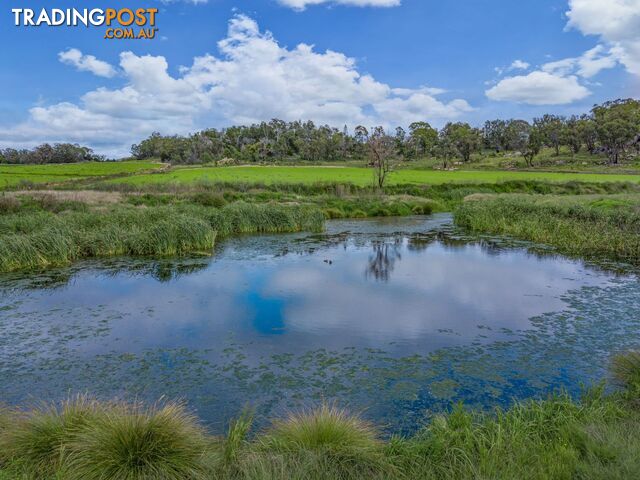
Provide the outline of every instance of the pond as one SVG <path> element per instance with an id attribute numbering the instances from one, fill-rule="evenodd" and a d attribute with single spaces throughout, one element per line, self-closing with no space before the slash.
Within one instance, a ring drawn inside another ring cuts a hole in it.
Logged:
<path id="1" fill-rule="evenodd" d="M 450 214 L 420 217 L 328 222 L 325 233 L 248 236 L 222 241 L 212 257 L 164 260 L 122 259 L 80 262 L 71 267 L 32 274 L 15 274 L 0 276 L 0 402 L 22 405 L 65 398 L 70 393 L 88 392 L 99 397 L 157 401 L 160 397 L 184 400 L 214 432 L 221 432 L 229 420 L 248 408 L 254 411 L 259 425 L 276 415 L 329 401 L 370 418 L 389 432 L 412 432 L 457 401 L 484 410 L 563 389 L 574 395 L 606 376 L 608 359 L 612 353 L 637 345 L 640 332 L 640 288 L 635 270 L 606 268 L 561 256 L 529 244 L 501 238 L 468 237 L 454 228 Z"/>

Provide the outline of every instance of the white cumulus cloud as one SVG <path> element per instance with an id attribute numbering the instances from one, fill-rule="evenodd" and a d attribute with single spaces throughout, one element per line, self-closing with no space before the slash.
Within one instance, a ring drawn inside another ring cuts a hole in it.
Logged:
<path id="1" fill-rule="evenodd" d="M 530 64 L 524 61 L 520 60 L 516 60 L 510 65 L 509 70 L 527 70 L 530 66 Z"/>
<path id="2" fill-rule="evenodd" d="M 277 117 L 288 121 L 307 119 L 336 126 L 363 124 L 369 126 L 380 124 L 388 126 L 407 125 L 413 121 L 426 120 L 437 125 L 457 118 L 473 109 L 464 99 L 440 100 L 444 90 L 426 87 L 411 89 L 396 87 L 377 81 L 373 76 L 360 72 L 354 59 L 335 51 L 316 52 L 311 45 L 300 44 L 290 49 L 280 46 L 269 32 L 262 32 L 254 20 L 239 14 L 230 21 L 227 36 L 217 44 L 221 55 L 205 55 L 194 58 L 192 65 L 180 68 L 180 76 L 169 75 L 168 62 L 163 56 L 140 55 L 129 52 L 121 52 L 119 66 L 124 84 L 118 89 L 101 87 L 81 95 L 79 103 L 62 103 L 31 108 L 27 121 L 16 126 L 0 130 L 0 142 L 5 145 L 26 146 L 46 141 L 71 141 L 89 144 L 102 153 L 125 155 L 131 144 L 156 131 L 166 134 L 185 134 L 203 128 L 253 123 Z"/>
<path id="3" fill-rule="evenodd" d="M 569 20 L 568 27 L 576 29 L 586 35 L 596 35 L 611 46 L 611 50 L 631 74 L 640 75 L 640 0 L 569 0 L 569 9 L 566 13 Z"/>
<path id="4" fill-rule="evenodd" d="M 94 55 L 86 55 L 76 48 L 71 48 L 63 52 L 59 52 L 58 57 L 61 62 L 68 65 L 71 65 L 81 71 L 86 71 L 102 77 L 110 78 L 116 75 L 116 71 L 114 67 L 105 61 L 99 60 Z"/>
<path id="5" fill-rule="evenodd" d="M 498 101 L 509 101 L 534 105 L 559 105 L 571 103 L 589 96 L 591 92 L 579 83 L 575 75 L 561 76 L 542 71 L 535 71 L 525 75 L 515 76 L 505 78 L 486 92 L 488 98 Z"/>
<path id="6" fill-rule="evenodd" d="M 590 78 L 598 74 L 601 70 L 615 67 L 618 62 L 616 56 L 611 50 L 606 48 L 602 45 L 599 45 L 589 50 L 579 57 L 569 58 L 547 63 L 542 66 L 543 71 L 562 76 L 572 74 L 576 74 L 581 77 L 586 78 Z"/>

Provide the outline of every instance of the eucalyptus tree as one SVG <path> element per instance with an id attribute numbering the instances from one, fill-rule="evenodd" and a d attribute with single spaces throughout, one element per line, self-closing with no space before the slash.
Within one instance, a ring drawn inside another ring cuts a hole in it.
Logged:
<path id="1" fill-rule="evenodd" d="M 554 149 L 556 156 L 560 155 L 560 147 L 562 144 L 565 118 L 563 117 L 555 115 L 546 114 L 539 118 L 534 119 L 534 125 L 538 130 L 545 145 Z"/>
<path id="2" fill-rule="evenodd" d="M 472 127 L 466 123 L 459 122 L 457 123 L 448 123 L 443 130 L 443 136 L 453 147 L 461 159 L 465 162 L 469 162 L 473 154 L 481 150 L 482 144 L 482 135 L 480 130 Z"/>
<path id="3" fill-rule="evenodd" d="M 430 124 L 426 122 L 415 122 L 409 125 L 410 136 L 409 137 L 409 142 L 411 145 L 411 152 L 416 156 L 432 154 L 432 151 L 438 140 L 438 132 L 436 129 L 432 128 Z"/>
<path id="4" fill-rule="evenodd" d="M 621 99 L 619 100 L 611 101 L 595 107 L 592 111 L 598 140 L 607 153 L 610 163 L 615 164 L 619 163 L 620 157 L 635 146 L 639 139 L 640 133 L 640 101 L 632 99 Z"/>

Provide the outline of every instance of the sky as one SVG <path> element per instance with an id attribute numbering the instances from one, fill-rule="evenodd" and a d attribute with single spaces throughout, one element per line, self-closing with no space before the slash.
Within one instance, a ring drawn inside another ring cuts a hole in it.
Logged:
<path id="1" fill-rule="evenodd" d="M 568 115 L 586 113 L 596 104 L 614 98 L 640 98 L 640 0 L 225 0 L 119 1 L 108 4 L 52 0 L 14 2 L 4 6 L 0 19 L 0 91 L 0 147 L 30 147 L 43 142 L 73 142 L 90 146 L 98 152 L 112 157 L 127 156 L 132 145 L 155 131 L 165 134 L 187 134 L 206 128 L 245 124 L 278 118 L 290 121 L 308 119 L 340 128 L 381 125 L 392 128 L 424 120 L 439 128 L 449 121 L 465 121 L 477 126 L 492 118 L 520 118 L 529 120 L 544 113 Z M 57 8 L 158 8 L 156 38 L 137 40 L 104 39 L 105 27 L 16 27 L 11 7 L 35 10 Z"/>

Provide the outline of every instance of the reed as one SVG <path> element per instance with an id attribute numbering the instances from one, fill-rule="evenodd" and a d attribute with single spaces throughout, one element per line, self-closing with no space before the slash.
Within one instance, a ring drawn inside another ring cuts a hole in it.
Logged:
<path id="1" fill-rule="evenodd" d="M 138 256 L 172 256 L 193 253 L 210 253 L 216 237 L 248 233 L 294 232 L 303 230 L 316 231 L 322 229 L 324 220 L 322 212 L 316 208 L 294 205 L 252 204 L 236 202 L 220 208 L 189 204 L 152 207 L 139 207 L 120 205 L 101 210 L 52 212 L 39 210 L 30 210 L 0 216 L 0 272 L 64 265 L 81 258 L 127 255 Z"/>

